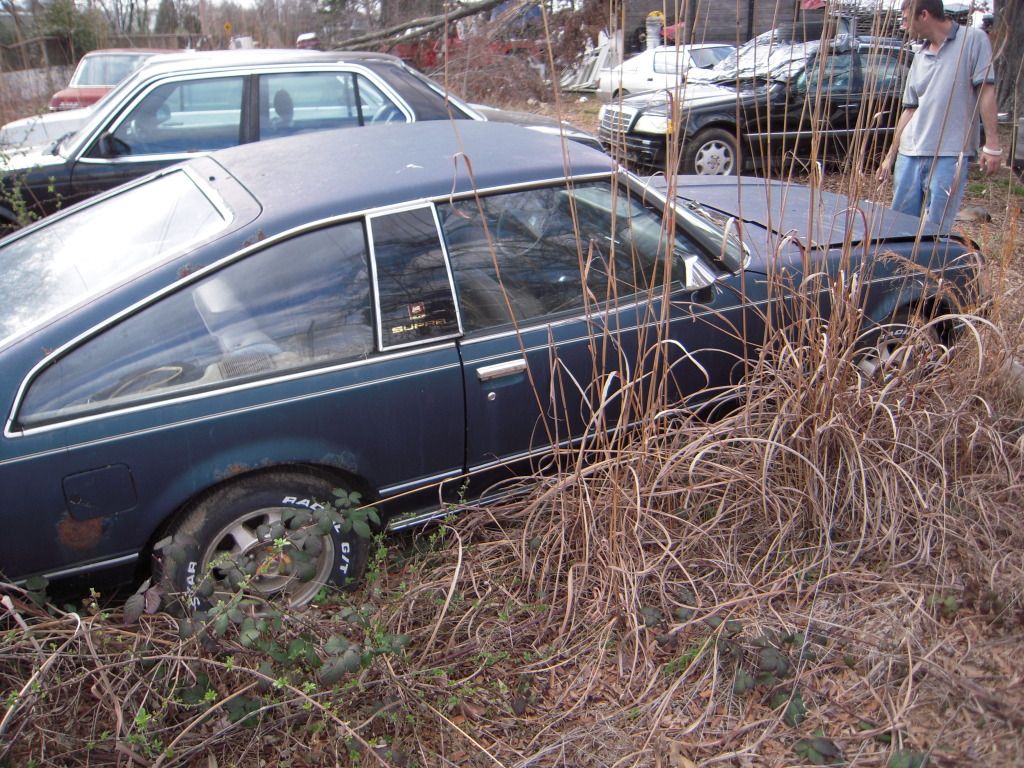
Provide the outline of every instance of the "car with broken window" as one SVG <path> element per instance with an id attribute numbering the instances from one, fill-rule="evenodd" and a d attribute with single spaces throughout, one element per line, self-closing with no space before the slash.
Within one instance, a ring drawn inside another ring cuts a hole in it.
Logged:
<path id="1" fill-rule="evenodd" d="M 695 70 L 681 87 L 633 96 L 603 106 L 599 116 L 599 137 L 607 150 L 635 168 L 707 175 L 734 175 L 753 170 L 764 171 L 784 161 L 815 159 L 839 162 L 855 151 L 868 158 L 882 155 L 890 142 L 898 119 L 903 86 L 909 67 L 909 54 L 898 41 L 873 37 L 855 37 L 845 33 L 827 39 L 795 40 L 775 29 L 752 40 L 708 71 Z"/>
<path id="2" fill-rule="evenodd" d="M 736 51 L 735 46 L 725 44 L 703 43 L 688 45 L 667 45 L 650 48 L 613 67 L 602 70 L 599 75 L 597 93 L 603 101 L 616 100 L 626 95 L 660 89 L 677 88 L 685 78 L 699 69 L 710 69 Z"/>
<path id="3" fill-rule="evenodd" d="M 246 574 L 256 595 L 302 604 L 323 586 L 355 580 L 366 562 L 370 528 L 400 529 L 449 515 L 462 502 L 504 498 L 502 482 L 560 447 L 580 448 L 618 423 L 630 424 L 647 387 L 658 386 L 665 401 L 699 414 L 717 410 L 763 342 L 766 317 L 782 315 L 788 298 L 770 288 L 769 273 L 782 269 L 793 286 L 804 272 L 863 276 L 866 376 L 877 361 L 883 324 L 912 310 L 942 316 L 972 300 L 978 259 L 969 243 L 920 229 L 917 219 L 829 193 L 755 179 L 690 178 L 672 195 L 664 177 L 643 178 L 617 167 L 600 151 L 515 126 L 473 121 L 430 121 L 409 126 L 381 125 L 350 132 L 322 132 L 232 148 L 160 171 L 37 222 L 0 242 L 0 367 L 2 524 L 0 572 L 9 579 L 127 576 L 147 570 L 154 556 L 162 583 L 188 594 L 193 605 L 229 590 Z"/>
<path id="4" fill-rule="evenodd" d="M 448 94 L 440 85 L 408 67 L 401 60 L 386 54 L 300 50 L 234 50 L 203 53 L 191 52 L 155 57 L 122 83 L 93 109 L 75 111 L 73 124 L 64 112 L 50 118 L 65 129 L 66 135 L 44 147 L 25 152 L 8 151 L 0 160 L 0 227 L 12 228 L 28 217 L 44 215 L 149 172 L 195 156 L 231 146 L 321 130 L 429 120 L 503 120 L 502 110 L 491 110 L 485 115 Z M 596 138 L 550 118 L 535 115 L 527 121 L 533 129 L 600 146 Z M 6 126 L 8 138 L 20 136 L 21 128 Z M 510 115 L 509 120 L 522 120 L 522 115 Z"/>

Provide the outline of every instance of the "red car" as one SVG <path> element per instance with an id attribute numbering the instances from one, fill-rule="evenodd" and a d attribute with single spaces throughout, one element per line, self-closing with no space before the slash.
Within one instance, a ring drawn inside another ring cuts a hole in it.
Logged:
<path id="1" fill-rule="evenodd" d="M 50 109 L 55 111 L 79 108 L 93 104 L 153 55 L 164 53 L 174 53 L 175 49 L 103 49 L 87 53 L 79 62 L 67 88 L 56 93 L 51 97 Z"/>

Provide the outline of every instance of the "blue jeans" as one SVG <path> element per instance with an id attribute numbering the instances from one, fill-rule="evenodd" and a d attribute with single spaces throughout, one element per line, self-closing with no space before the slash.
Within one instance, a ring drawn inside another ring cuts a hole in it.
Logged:
<path id="1" fill-rule="evenodd" d="M 965 191 L 970 161 L 968 157 L 921 157 L 898 154 L 893 174 L 894 186 L 892 207 L 899 212 L 920 217 L 924 211 L 927 222 L 938 226 L 940 232 L 947 233 L 951 230 Z"/>

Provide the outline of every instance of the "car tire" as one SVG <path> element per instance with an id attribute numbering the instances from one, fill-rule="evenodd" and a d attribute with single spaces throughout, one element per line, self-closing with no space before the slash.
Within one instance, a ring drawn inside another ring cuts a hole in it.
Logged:
<path id="1" fill-rule="evenodd" d="M 911 371 L 917 374 L 926 374 L 930 367 L 928 363 L 944 356 L 949 351 L 944 345 L 944 335 L 935 323 L 928 323 L 929 318 L 916 309 L 904 308 L 895 313 L 885 325 L 871 334 L 865 342 L 858 346 L 855 362 L 861 374 L 870 379 L 887 380 L 900 371 Z"/>
<path id="2" fill-rule="evenodd" d="M 281 530 L 273 531 L 287 511 L 313 511 L 331 503 L 338 485 L 316 475 L 293 472 L 269 472 L 237 480 L 214 491 L 190 508 L 174 523 L 155 554 L 159 581 L 165 593 L 181 594 L 188 609 L 199 610 L 231 595 L 236 589 L 240 571 L 235 565 L 252 568 L 262 563 L 267 570 L 250 581 L 246 592 L 256 597 L 293 607 L 309 603 L 325 584 L 348 588 L 360 580 L 365 567 L 370 544 L 354 531 L 342 532 L 336 524 L 324 536 L 311 533 L 301 546 L 306 572 L 301 577 L 289 572 L 289 565 L 300 560 L 288 552 L 287 545 L 281 558 L 268 558 L 275 548 L 275 539 L 282 537 Z"/>
<path id="3" fill-rule="evenodd" d="M 740 159 L 736 138 L 730 131 L 719 128 L 709 128 L 698 132 L 686 145 L 683 155 L 681 169 L 683 173 L 703 175 L 735 175 L 739 173 Z"/>

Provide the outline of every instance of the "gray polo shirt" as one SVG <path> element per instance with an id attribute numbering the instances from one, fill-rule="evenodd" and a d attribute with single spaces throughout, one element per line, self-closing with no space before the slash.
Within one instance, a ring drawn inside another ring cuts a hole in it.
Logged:
<path id="1" fill-rule="evenodd" d="M 903 97 L 903 106 L 917 110 L 905 129 L 900 140 L 899 153 L 911 156 L 957 156 L 962 152 L 971 158 L 977 154 L 980 135 L 979 108 L 978 101 L 981 84 L 994 82 L 991 47 L 987 34 L 976 28 L 967 28 L 954 24 L 949 36 L 937 52 L 930 52 L 928 44 L 914 56 Z"/>

